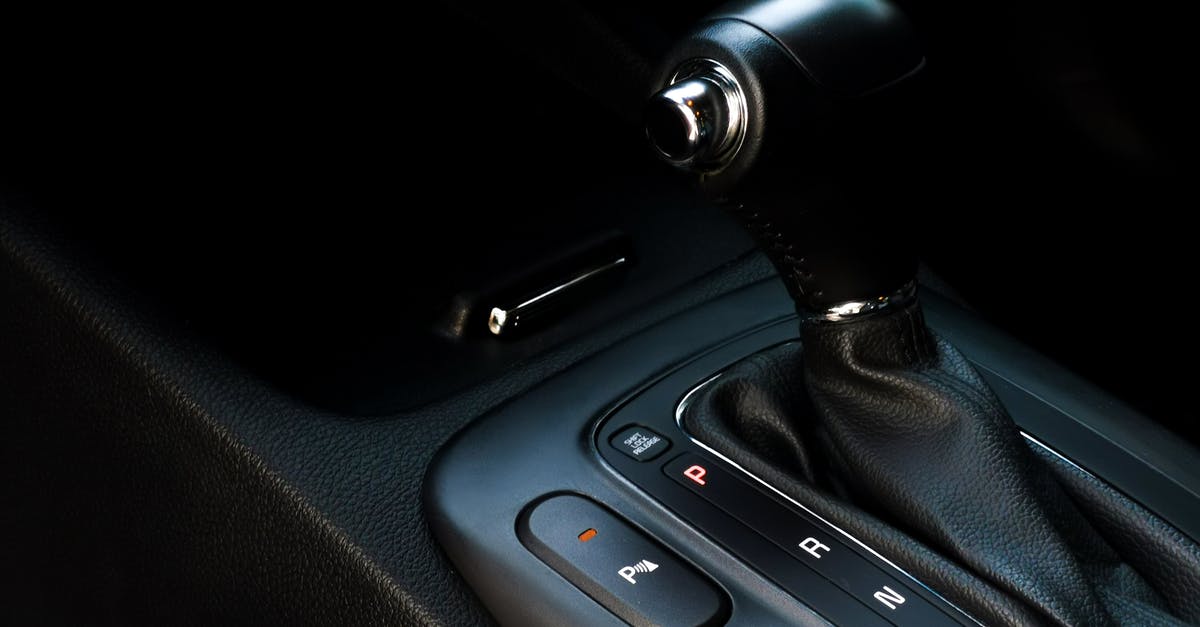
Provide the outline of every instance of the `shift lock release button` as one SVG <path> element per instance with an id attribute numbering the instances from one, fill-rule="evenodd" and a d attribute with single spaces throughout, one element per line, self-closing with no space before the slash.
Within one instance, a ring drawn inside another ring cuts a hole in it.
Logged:
<path id="1" fill-rule="evenodd" d="M 618 432 L 610 441 L 615 448 L 630 457 L 638 461 L 648 461 L 657 457 L 670 448 L 671 442 L 663 436 L 645 427 L 635 425 L 631 425 Z"/>

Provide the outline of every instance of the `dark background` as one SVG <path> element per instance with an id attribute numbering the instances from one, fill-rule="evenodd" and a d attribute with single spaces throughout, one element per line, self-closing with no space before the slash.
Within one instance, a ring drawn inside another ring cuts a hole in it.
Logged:
<path id="1" fill-rule="evenodd" d="M 435 342 L 421 336 L 444 312 L 453 294 L 603 227 L 630 227 L 621 215 L 644 187 L 678 185 L 644 150 L 637 121 L 656 58 L 707 6 L 673 1 L 639 9 L 561 2 L 517 11 L 468 2 L 392 15 L 364 10 L 318 12 L 233 9 L 138 11 L 84 9 L 50 15 L 13 15 L 5 19 L 0 163 L 4 186 L 77 235 L 77 246 L 95 251 L 94 259 L 276 379 L 309 383 L 307 372 L 334 358 L 349 362 L 387 336 L 393 349 Z M 1192 229 L 1181 226 L 1191 205 L 1195 97 L 1188 95 L 1194 58 L 1185 24 L 1163 3 L 931 3 L 909 0 L 902 3 L 922 32 L 928 50 L 927 106 L 929 134 L 911 155 L 925 165 L 918 198 L 896 200 L 896 208 L 923 220 L 920 245 L 925 261 L 983 315 L 1183 432 L 1195 421 L 1189 366 L 1193 350 Z M 691 247 L 712 247 L 714 237 L 691 234 L 681 212 L 676 232 L 656 231 L 662 241 L 695 237 Z M 418 44 L 414 32 L 437 34 L 432 45 Z M 581 202 L 622 188 L 605 202 Z"/>
<path id="2" fill-rule="evenodd" d="M 208 624 L 235 616 L 251 622 L 483 622 L 488 619 L 434 543 L 419 505 L 424 474 L 436 450 L 460 428 L 553 374 L 658 321 L 764 276 L 766 269 L 736 225 L 648 154 L 638 122 L 657 59 L 712 3 L 659 2 L 642 8 L 561 1 L 525 6 L 462 2 L 420 8 L 172 7 L 152 9 L 76 8 L 35 15 L 5 7 L 0 15 L 0 416 L 0 563 L 13 564 L 2 604 L 14 622 Z M 1167 3 L 992 2 L 938 3 L 905 0 L 929 53 L 920 124 L 928 130 L 910 158 L 923 166 L 915 197 L 895 199 L 921 226 L 913 235 L 927 265 L 977 313 L 1198 442 L 1191 364 L 1197 347 L 1191 230 L 1196 99 L 1189 95 L 1196 58 L 1188 26 Z M 449 337 L 439 329 L 455 298 L 574 243 L 614 228 L 629 235 L 637 263 L 621 285 L 585 309 L 515 342 Z"/>

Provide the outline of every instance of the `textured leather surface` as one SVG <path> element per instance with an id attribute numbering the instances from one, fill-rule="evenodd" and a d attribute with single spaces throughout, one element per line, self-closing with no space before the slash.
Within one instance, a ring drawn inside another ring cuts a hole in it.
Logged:
<path id="1" fill-rule="evenodd" d="M 488 624 L 490 619 L 435 544 L 421 510 L 420 490 L 428 464 L 442 443 L 465 424 L 549 376 L 639 330 L 728 291 L 770 275 L 769 263 L 757 255 L 725 268 L 615 324 L 529 360 L 523 367 L 442 403 L 401 414 L 365 419 L 351 418 L 300 404 L 236 365 L 77 255 L 67 253 L 32 214 L 0 208 L 0 475 L 0 559 L 8 581 L 0 589 L 0 624 Z"/>
<path id="2" fill-rule="evenodd" d="M 918 307 L 849 324 L 804 326 L 804 351 L 792 343 L 738 364 L 696 399 L 685 418 L 692 432 L 868 542 L 961 607 L 985 622 L 1008 624 L 1167 624 L 1198 619 L 1196 575 L 1200 570 L 1197 547 L 1167 525 L 1092 478 L 1059 479 L 1031 451 L 996 399 L 959 352 L 927 331 Z M 1121 554 L 1116 548 L 1153 546 L 1167 558 Z M 763 447 L 757 433 L 785 433 L 786 447 Z M 795 399 L 806 391 L 809 401 Z M 1177 577 L 1176 568 L 1191 574 Z"/>
<path id="3" fill-rule="evenodd" d="M 9 581 L 0 590 L 0 624 L 420 624 L 450 617 L 465 624 L 483 622 L 484 616 L 421 540 L 422 527 L 413 505 L 399 501 L 379 530 L 406 539 L 392 543 L 396 560 L 416 559 L 427 566 L 431 584 L 423 591 L 394 579 L 362 551 L 363 538 L 352 538 L 313 504 L 339 485 L 319 476 L 337 467 L 339 459 L 292 460 L 293 466 L 280 473 L 286 457 L 327 452 L 318 425 L 329 420 L 288 404 L 242 372 L 227 369 L 213 354 L 160 334 L 150 322 L 122 309 L 109 285 L 86 280 L 11 221 L 0 225 L 3 250 L 0 259 L 0 415 L 2 419 L 0 554 Z M 337 470 L 362 482 L 366 468 L 381 467 L 391 456 L 356 444 L 349 434 L 337 434 L 326 424 L 326 438 L 359 453 L 362 466 L 346 463 Z M 414 435 L 412 446 L 433 446 L 438 430 Z M 274 464 L 248 444 L 262 445 L 275 438 Z M 393 463 L 419 479 L 422 471 L 400 456 Z M 386 500 L 403 499 L 404 486 L 393 484 Z M 294 433 L 268 435 L 267 421 Z M 378 499 L 366 497 L 363 506 L 378 507 Z M 304 466 L 308 471 L 301 480 L 292 473 Z"/>
<path id="4" fill-rule="evenodd" d="M 1031 449 L 1048 466 L 1063 489 L 1092 525 L 1117 552 L 1123 561 L 1139 573 L 1163 598 L 1173 613 L 1192 622 L 1200 621 L 1200 548 L 1179 531 L 1106 483 L 1041 447 L 1035 446 Z"/>

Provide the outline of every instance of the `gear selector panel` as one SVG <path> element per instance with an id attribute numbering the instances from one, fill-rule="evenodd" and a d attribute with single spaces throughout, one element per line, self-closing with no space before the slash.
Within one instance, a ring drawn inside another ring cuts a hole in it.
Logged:
<path id="1" fill-rule="evenodd" d="M 846 593 L 893 622 L 916 625 L 952 625 L 956 623 L 932 604 L 912 591 L 913 581 L 906 584 L 868 561 L 849 547 L 845 538 L 831 532 L 828 526 L 812 523 L 757 491 L 743 480 L 694 454 L 684 454 L 663 466 L 667 476 L 763 536 L 797 561 L 824 577 Z"/>
<path id="2" fill-rule="evenodd" d="M 706 377 L 712 377 L 711 365 L 690 364 L 642 391 L 604 420 L 596 433 L 596 449 L 615 469 L 731 553 L 835 625 L 972 625 L 971 619 L 871 549 L 693 439 L 681 430 L 677 413 L 687 400 L 678 399 Z M 629 430 L 631 424 L 670 437 L 677 445 L 653 464 L 635 461 L 620 450 L 621 439 L 614 437 Z"/>

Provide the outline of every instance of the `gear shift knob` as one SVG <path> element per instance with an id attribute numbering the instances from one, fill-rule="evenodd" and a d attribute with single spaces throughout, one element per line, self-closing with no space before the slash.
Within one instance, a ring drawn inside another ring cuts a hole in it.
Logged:
<path id="1" fill-rule="evenodd" d="M 834 320 L 876 310 L 910 296 L 917 263 L 902 233 L 905 211 L 896 208 L 907 174 L 904 136 L 911 122 L 903 116 L 908 79 L 921 70 L 925 61 L 907 20 L 885 0 L 819 0 L 815 2 L 760 1 L 737 3 L 717 13 L 673 51 L 664 67 L 661 90 L 650 98 L 645 111 L 647 137 L 660 158 L 695 175 L 708 195 L 737 214 L 777 267 L 800 311 Z"/>

